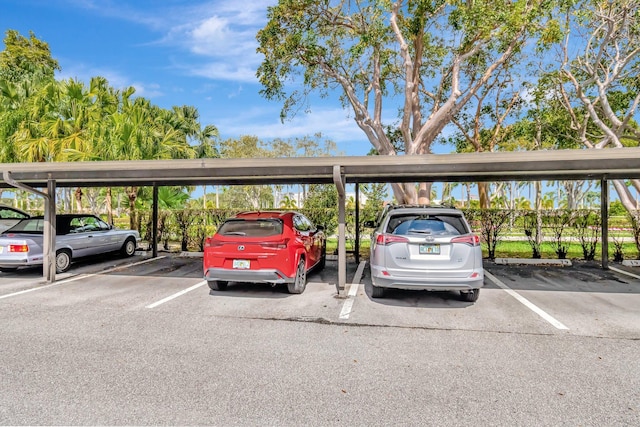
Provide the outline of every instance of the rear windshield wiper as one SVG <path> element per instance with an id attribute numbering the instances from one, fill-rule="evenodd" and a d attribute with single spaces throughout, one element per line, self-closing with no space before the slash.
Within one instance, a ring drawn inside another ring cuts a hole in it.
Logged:
<path id="1" fill-rule="evenodd" d="M 434 233 L 430 230 L 412 229 L 407 230 L 408 233 L 421 234 L 432 234 Z"/>

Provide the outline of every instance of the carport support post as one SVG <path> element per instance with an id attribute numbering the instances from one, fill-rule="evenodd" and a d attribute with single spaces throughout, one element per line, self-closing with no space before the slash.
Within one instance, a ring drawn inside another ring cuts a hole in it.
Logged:
<path id="1" fill-rule="evenodd" d="M 158 216 L 158 186 L 154 183 L 153 187 L 153 191 L 152 212 L 152 231 L 151 235 L 152 243 L 151 241 L 152 247 L 152 257 L 155 258 L 158 256 L 157 243 Z"/>
<path id="2" fill-rule="evenodd" d="M 360 211 L 359 188 L 360 190 L 359 183 L 356 183 L 355 186 L 355 246 L 355 260 L 356 264 L 359 264 L 360 260 L 359 254 L 360 248 L 359 215 Z"/>
<path id="3" fill-rule="evenodd" d="M 56 249 L 55 251 L 56 243 L 56 181 L 52 179 L 48 179 L 47 184 L 47 197 L 45 197 L 45 227 L 43 231 L 43 252 L 44 256 L 43 263 L 43 267 L 47 282 L 55 282 L 56 266 Z"/>
<path id="4" fill-rule="evenodd" d="M 602 269 L 608 269 L 608 232 L 609 224 L 608 219 L 609 197 L 609 185 L 607 180 L 603 178 L 601 181 L 601 226 L 602 246 L 601 244 L 602 252 Z"/>
<path id="5" fill-rule="evenodd" d="M 345 178 L 339 165 L 333 165 L 333 179 L 337 189 L 338 197 L 338 278 L 337 290 L 340 295 L 340 291 L 345 289 L 346 281 L 346 248 L 345 225 L 345 199 Z"/>

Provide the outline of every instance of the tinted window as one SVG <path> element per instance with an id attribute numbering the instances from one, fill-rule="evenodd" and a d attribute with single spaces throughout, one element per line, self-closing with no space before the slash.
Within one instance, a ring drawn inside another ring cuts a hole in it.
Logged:
<path id="1" fill-rule="evenodd" d="M 0 207 L 0 219 L 21 219 L 28 218 L 28 216 L 23 213 L 14 210 L 10 208 L 4 207 Z"/>
<path id="2" fill-rule="evenodd" d="M 396 215 L 391 217 L 388 224 L 386 232 L 394 234 L 421 234 L 444 235 L 453 235 L 466 234 L 469 232 L 461 216 L 459 215 L 433 215 L 408 214 L 404 215 Z"/>
<path id="3" fill-rule="evenodd" d="M 296 215 L 293 219 L 293 223 L 295 228 L 299 231 L 303 231 L 304 232 L 309 231 L 313 229 L 313 226 L 311 222 L 305 217 L 301 215 Z"/>
<path id="4" fill-rule="evenodd" d="M 273 236 L 282 234 L 283 228 L 283 224 L 281 220 L 273 219 L 259 219 L 255 220 L 249 219 L 232 219 L 227 221 L 218 229 L 218 234 L 225 236 L 229 236 L 264 237 Z"/>
<path id="5" fill-rule="evenodd" d="M 71 233 L 92 232 L 109 230 L 108 224 L 94 216 L 87 216 L 85 217 L 74 217 L 70 219 L 67 232 Z"/>
<path id="6" fill-rule="evenodd" d="M 26 219 L 21 221 L 5 232 L 8 233 L 43 233 L 44 227 L 44 220 L 40 218 L 41 219 L 30 218 L 32 219 Z"/>

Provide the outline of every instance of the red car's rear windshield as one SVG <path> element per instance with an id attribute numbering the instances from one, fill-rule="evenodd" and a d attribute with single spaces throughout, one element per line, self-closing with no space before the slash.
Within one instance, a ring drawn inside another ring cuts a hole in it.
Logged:
<path id="1" fill-rule="evenodd" d="M 264 237 L 274 236 L 282 234 L 283 230 L 283 222 L 278 219 L 229 219 L 218 230 L 218 235 L 229 236 Z"/>

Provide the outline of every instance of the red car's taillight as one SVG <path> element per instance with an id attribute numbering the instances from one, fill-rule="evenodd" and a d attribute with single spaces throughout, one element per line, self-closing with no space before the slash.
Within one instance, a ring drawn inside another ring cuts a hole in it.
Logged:
<path id="1" fill-rule="evenodd" d="M 467 236 L 462 236 L 451 239 L 451 243 L 460 243 L 467 244 L 471 246 L 479 246 L 480 244 L 480 240 L 479 236 L 475 235 L 465 235 Z"/>
<path id="2" fill-rule="evenodd" d="M 215 247 L 221 247 L 223 244 L 224 243 L 211 237 L 207 237 L 205 241 L 205 248 L 210 247 L 210 248 Z"/>
<path id="3" fill-rule="evenodd" d="M 386 246 L 384 245 L 389 245 L 394 243 L 398 243 L 409 242 L 409 239 L 405 237 L 395 235 L 387 234 L 378 234 L 376 240 L 376 244 Z"/>
<path id="4" fill-rule="evenodd" d="M 262 248 L 279 249 L 286 249 L 288 243 L 290 239 L 286 237 L 286 239 L 280 241 L 272 242 L 265 242 L 261 243 Z"/>
<path id="5" fill-rule="evenodd" d="M 9 245 L 8 248 L 8 252 L 22 252 L 22 253 L 30 251 L 28 245 Z"/>

